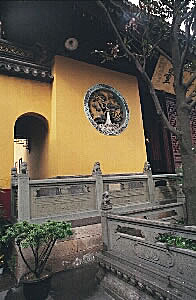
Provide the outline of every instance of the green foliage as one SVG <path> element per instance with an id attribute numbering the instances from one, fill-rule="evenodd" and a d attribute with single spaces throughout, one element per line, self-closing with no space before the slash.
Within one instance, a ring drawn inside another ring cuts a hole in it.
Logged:
<path id="1" fill-rule="evenodd" d="M 31 246 L 36 247 L 37 245 L 41 246 L 43 244 L 48 242 L 52 240 L 62 239 L 72 234 L 71 227 L 70 223 L 61 222 L 49 221 L 45 223 L 41 224 L 31 224 L 26 221 L 23 222 L 15 224 L 8 229 L 2 239 L 2 241 L 6 242 L 11 240 L 15 241 L 18 246 L 19 244 L 22 248 L 26 248 Z"/>
<path id="2" fill-rule="evenodd" d="M 40 278 L 41 275 L 46 265 L 47 261 L 54 246 L 57 240 L 66 238 L 72 235 L 71 225 L 70 223 L 50 221 L 42 224 L 32 224 L 26 221 L 17 223 L 9 227 L 1 238 L 0 241 L 5 244 L 7 244 L 10 242 L 15 242 L 19 250 L 21 256 L 24 262 L 31 273 L 33 273 L 36 278 Z M 30 248 L 33 255 L 34 260 L 32 266 L 25 257 L 23 248 Z"/>
<path id="3" fill-rule="evenodd" d="M 187 249 L 191 250 L 196 251 L 196 241 L 189 239 L 174 235 L 173 235 L 169 233 L 163 233 L 165 234 L 161 234 L 157 237 L 157 241 L 164 243 L 165 243 L 169 246 L 180 248 Z"/>
<path id="4" fill-rule="evenodd" d="M 10 225 L 10 222 L 6 219 L 0 214 L 0 265 L 4 265 L 2 266 L 7 267 L 7 263 L 10 256 L 11 255 L 12 247 L 11 243 L 9 243 L 5 244 L 2 240 L 2 238 L 5 233 L 7 229 Z"/>

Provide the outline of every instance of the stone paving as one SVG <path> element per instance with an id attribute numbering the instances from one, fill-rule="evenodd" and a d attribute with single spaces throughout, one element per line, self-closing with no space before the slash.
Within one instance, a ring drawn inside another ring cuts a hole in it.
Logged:
<path id="1" fill-rule="evenodd" d="M 71 297 L 67 298 L 67 295 L 60 295 L 60 294 L 57 296 L 53 295 L 52 297 L 50 294 L 46 300 L 68 300 L 66 299 L 77 300 L 114 300 L 114 299 L 103 291 L 102 288 L 98 288 L 93 294 L 93 295 L 85 297 L 85 298 L 78 297 L 76 298 L 71 295 L 69 296 Z M 24 296 L 22 295 L 22 291 L 21 289 L 17 289 L 13 288 L 8 291 L 4 291 L 0 292 L 0 300 L 25 300 Z"/>
<path id="2" fill-rule="evenodd" d="M 52 285 L 50 293 L 47 300 L 112 300 L 113 298 L 106 294 L 100 286 L 98 286 L 98 282 L 96 281 L 96 277 L 97 267 L 95 264 L 91 264 L 91 265 L 78 268 L 79 269 L 70 270 L 63 272 L 58 273 L 53 275 L 52 281 Z M 13 283 L 10 279 L 10 283 L 11 285 L 9 290 L 6 281 L 6 290 L 0 292 L 0 300 L 25 300 L 22 290 L 21 286 L 17 287 L 13 287 Z M 3 286 L 3 282 L 6 279 L 0 278 L 1 284 L 1 289 Z"/>

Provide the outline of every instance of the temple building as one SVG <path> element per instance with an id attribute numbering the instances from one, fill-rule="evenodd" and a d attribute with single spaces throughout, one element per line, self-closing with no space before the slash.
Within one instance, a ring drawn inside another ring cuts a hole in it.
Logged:
<path id="1" fill-rule="evenodd" d="M 154 173 L 174 173 L 176 166 L 180 166 L 180 156 L 177 141 L 162 125 L 156 114 L 154 106 L 147 88 L 136 72 L 135 67 L 124 58 L 118 61 L 108 61 L 101 65 L 101 58 L 95 54 L 95 49 L 103 49 L 107 43 L 116 39 L 100 8 L 96 6 L 95 1 L 0 1 L 0 18 L 1 22 L 0 35 L 0 88 L 1 92 L 0 105 L 0 154 L 1 160 L 0 185 L 7 193 L 2 194 L 2 198 L 9 197 L 10 179 L 10 170 L 14 165 L 19 171 L 22 161 L 28 162 L 29 175 L 31 179 L 52 178 L 57 176 L 76 175 L 83 175 L 91 173 L 94 162 L 100 162 L 104 174 L 123 173 L 139 173 L 143 171 L 144 162 L 148 160 Z M 173 125 L 175 125 L 175 98 L 171 89 L 161 83 L 163 74 L 167 67 L 162 57 L 148 62 L 149 75 L 152 77 L 162 105 Z M 190 122 L 193 129 L 193 140 L 196 144 L 196 118 L 194 113 Z"/>

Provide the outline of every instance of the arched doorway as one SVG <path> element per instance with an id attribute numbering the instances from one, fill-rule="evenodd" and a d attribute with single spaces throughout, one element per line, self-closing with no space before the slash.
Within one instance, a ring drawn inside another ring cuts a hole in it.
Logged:
<path id="1" fill-rule="evenodd" d="M 48 122 L 44 117 L 39 114 L 33 113 L 27 113 L 22 115 L 16 120 L 14 128 L 14 163 L 19 172 L 22 161 L 26 161 L 28 164 L 29 175 L 31 179 L 36 179 L 43 178 L 47 176 L 47 165 L 48 165 L 47 161 L 48 129 Z"/>

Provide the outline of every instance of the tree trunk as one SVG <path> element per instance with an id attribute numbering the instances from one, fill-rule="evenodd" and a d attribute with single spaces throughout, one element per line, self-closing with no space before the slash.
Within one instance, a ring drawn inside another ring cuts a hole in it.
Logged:
<path id="1" fill-rule="evenodd" d="M 189 225 L 196 225 L 196 155 L 192 149 L 192 140 L 190 122 L 190 114 L 187 109 L 177 105 L 177 127 L 181 129 L 182 134 L 179 140 L 180 147 L 181 151 L 182 164 L 183 172 L 183 191 L 185 195 L 186 201 L 187 218 L 186 223 Z"/>
<path id="2" fill-rule="evenodd" d="M 184 175 L 183 182 L 183 191 L 185 195 L 186 201 L 187 218 L 187 222 L 185 222 L 189 225 L 196 225 L 196 174 L 196 167 L 195 158 L 191 158 L 191 156 L 182 154 L 183 174 Z"/>

